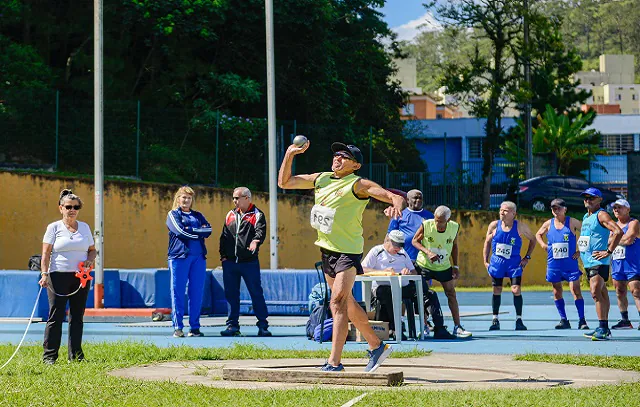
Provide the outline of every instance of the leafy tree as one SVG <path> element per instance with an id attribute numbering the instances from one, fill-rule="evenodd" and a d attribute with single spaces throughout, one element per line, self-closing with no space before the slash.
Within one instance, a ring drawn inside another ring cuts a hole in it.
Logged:
<path id="1" fill-rule="evenodd" d="M 480 2 L 473 0 L 449 0 L 442 3 L 431 3 L 426 6 L 430 9 L 434 9 L 445 27 L 453 27 L 461 30 L 474 29 L 479 38 L 487 40 L 490 44 L 490 57 L 486 57 L 481 54 L 476 43 L 476 51 L 467 64 L 447 63 L 443 83 L 448 92 L 460 96 L 470 108 L 470 112 L 477 117 L 487 118 L 483 143 L 482 192 L 482 208 L 489 208 L 492 171 L 495 152 L 499 148 L 503 131 L 502 120 L 505 109 L 518 101 L 516 96 L 521 82 L 520 67 L 511 50 L 511 45 L 515 43 L 521 32 L 521 22 L 524 11 L 520 2 L 513 0 L 487 0 Z"/>
<path id="2" fill-rule="evenodd" d="M 533 153 L 552 153 L 557 161 L 557 168 L 550 170 L 560 175 L 580 175 L 581 171 L 588 168 L 590 161 L 594 160 L 596 154 L 602 154 L 607 153 L 599 147 L 601 136 L 595 129 L 585 129 L 593 119 L 595 112 L 591 111 L 585 114 L 580 114 L 572 120 L 567 113 L 557 113 L 551 105 L 547 105 L 543 115 L 538 115 L 538 127 L 533 129 Z M 525 153 L 520 144 L 509 138 L 505 144 L 505 157 L 516 162 L 516 157 L 522 157 Z M 524 132 L 524 125 L 521 119 L 518 123 L 519 131 Z"/>

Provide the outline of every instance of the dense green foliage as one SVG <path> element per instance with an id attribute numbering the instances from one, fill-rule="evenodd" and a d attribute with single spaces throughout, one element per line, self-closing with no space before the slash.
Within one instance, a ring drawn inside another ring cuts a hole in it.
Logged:
<path id="1" fill-rule="evenodd" d="M 215 148 L 220 152 L 219 184 L 242 182 L 255 187 L 264 187 L 262 174 L 266 153 L 266 132 L 263 123 L 247 131 L 226 128 L 217 146 L 214 135 L 220 117 L 266 118 L 266 68 L 264 0 L 122 0 L 104 3 L 105 159 L 110 173 L 131 175 L 135 148 L 137 99 L 142 104 L 141 140 L 142 179 L 210 183 L 218 176 L 213 166 Z M 298 133 L 305 132 L 314 143 L 315 153 L 300 161 L 301 170 L 327 168 L 330 156 L 327 148 L 331 141 L 342 140 L 359 143 L 368 162 L 387 162 L 394 168 L 409 170 L 423 169 L 416 149 L 404 139 L 398 109 L 403 103 L 403 95 L 397 84 L 388 80 L 393 72 L 391 57 L 400 55 L 394 36 L 375 8 L 384 4 L 382 0 L 288 0 L 274 2 L 276 97 L 278 118 L 288 121 L 280 150 L 286 147 L 295 119 Z M 92 152 L 93 34 L 93 2 L 13 0 L 0 4 L 0 74 L 1 126 L 7 139 L 1 144 L 9 161 L 52 163 L 52 147 L 36 153 L 38 143 L 54 146 L 52 137 L 39 134 L 32 126 L 35 111 L 48 116 L 39 118 L 40 128 L 53 129 L 54 91 L 41 98 L 28 95 L 36 89 L 60 90 L 60 167 L 67 170 L 83 170 L 82 166 L 70 158 L 75 152 L 88 157 Z M 252 167 L 260 170 L 258 180 L 255 171 L 234 172 L 241 164 L 230 162 L 229 157 L 244 157 L 251 153 Z M 13 149 L 9 140 L 19 137 L 25 141 L 20 149 Z M 370 139 L 373 146 L 373 158 L 368 155 Z M 180 161 L 190 168 L 174 168 Z"/>

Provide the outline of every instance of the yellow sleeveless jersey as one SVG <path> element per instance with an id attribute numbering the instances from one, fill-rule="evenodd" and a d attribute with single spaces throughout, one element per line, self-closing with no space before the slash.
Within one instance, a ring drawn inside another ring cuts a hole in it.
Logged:
<path id="1" fill-rule="evenodd" d="M 423 252 L 419 252 L 416 262 L 420 267 L 435 271 L 444 271 L 451 267 L 450 257 L 454 241 L 457 235 L 459 228 L 459 224 L 450 220 L 447 224 L 447 229 L 443 232 L 438 232 L 436 225 L 435 220 L 431 219 L 423 222 L 424 234 L 422 245 L 430 251 L 438 255 L 438 259 L 433 263 Z"/>
<path id="2" fill-rule="evenodd" d="M 363 254 L 364 245 L 362 217 L 369 198 L 358 198 L 355 194 L 353 187 L 360 178 L 354 174 L 341 178 L 335 178 L 331 172 L 324 172 L 319 175 L 315 182 L 315 204 L 311 212 L 310 224 L 318 231 L 318 238 L 315 244 L 325 249 L 336 252 L 350 254 Z"/>

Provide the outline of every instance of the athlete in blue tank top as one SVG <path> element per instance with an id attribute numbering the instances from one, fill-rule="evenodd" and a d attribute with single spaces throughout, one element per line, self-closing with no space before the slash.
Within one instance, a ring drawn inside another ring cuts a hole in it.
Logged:
<path id="1" fill-rule="evenodd" d="M 601 209 L 602 194 L 597 188 L 589 188 L 582 193 L 587 212 L 584 216 L 581 229 L 580 237 L 577 242 L 578 248 L 590 285 L 590 290 L 596 306 L 596 311 L 599 321 L 599 327 L 594 331 L 584 334 L 595 341 L 608 340 L 611 335 L 608 324 L 608 315 L 610 307 L 609 295 L 606 286 L 609 276 L 610 257 L 620 240 L 623 234 L 621 229 L 611 218 L 607 212 Z"/>
<path id="2" fill-rule="evenodd" d="M 531 254 L 536 244 L 535 238 L 529 227 L 523 223 L 518 223 L 515 219 L 517 208 L 514 202 L 506 201 L 501 204 L 499 212 L 500 219 L 491 223 L 488 228 L 484 244 L 483 259 L 488 272 L 492 279 L 493 293 L 492 302 L 493 320 L 489 330 L 500 330 L 500 325 L 498 317 L 501 299 L 503 280 L 506 277 L 510 278 L 516 313 L 516 330 L 527 330 L 521 319 L 522 313 L 523 301 L 521 293 L 521 284 L 523 269 L 528 263 Z M 527 251 L 523 259 L 520 254 L 523 237 L 529 240 Z"/>
<path id="3" fill-rule="evenodd" d="M 566 313 L 562 284 L 563 280 L 569 282 L 570 290 L 573 295 L 579 318 L 578 329 L 589 329 L 584 316 L 584 301 L 580 287 L 580 279 L 582 274 L 578 266 L 579 253 L 576 248 L 576 235 L 580 232 L 581 224 L 577 219 L 566 216 L 567 206 L 563 199 L 554 199 L 551 203 L 553 218 L 543 224 L 536 234 L 536 238 L 543 250 L 547 250 L 547 267 L 546 280 L 552 284 L 555 304 L 561 319 L 555 327 L 557 329 L 571 329 Z M 546 243 L 543 239 L 546 234 Z"/>
<path id="4" fill-rule="evenodd" d="M 389 224 L 387 234 L 393 230 L 398 230 L 404 233 L 405 239 L 404 249 L 411 260 L 415 263 L 419 250 L 413 246 L 412 241 L 413 237 L 421 226 L 424 220 L 433 219 L 434 217 L 433 213 L 423 208 L 423 195 L 421 191 L 414 189 L 407 192 L 407 200 L 408 206 L 402 212 L 402 216 L 396 219 L 392 218 Z"/>
<path id="5" fill-rule="evenodd" d="M 622 230 L 624 234 L 619 244 L 613 252 L 611 261 L 613 282 L 616 289 L 617 301 L 621 313 L 622 319 L 610 328 L 615 329 L 633 329 L 628 313 L 627 287 L 631 290 L 638 312 L 640 312 L 640 222 L 636 219 L 630 217 L 630 207 L 629 202 L 623 199 L 619 199 L 613 205 L 614 214 L 618 220 L 617 224 Z"/>

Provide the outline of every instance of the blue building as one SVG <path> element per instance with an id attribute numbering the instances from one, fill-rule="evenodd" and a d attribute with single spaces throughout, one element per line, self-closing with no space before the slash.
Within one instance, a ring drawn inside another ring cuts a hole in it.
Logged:
<path id="1" fill-rule="evenodd" d="M 480 182 L 482 161 L 482 151 L 486 119 L 468 118 L 444 119 L 408 121 L 406 125 L 406 136 L 415 140 L 417 149 L 427 165 L 431 184 L 436 185 L 447 181 L 445 177 L 450 173 L 463 173 L 470 177 L 469 181 L 475 183 Z M 627 178 L 626 155 L 627 151 L 640 151 L 640 115 L 600 115 L 595 118 L 592 128 L 597 130 L 602 134 L 601 147 L 607 151 L 607 155 L 599 155 L 590 171 L 583 174 L 594 183 L 617 189 L 626 189 Z M 506 182 L 512 164 L 497 156 L 494 166 L 493 183 L 497 184 Z M 515 117 L 502 118 L 503 129 L 507 130 L 517 124 Z"/>

